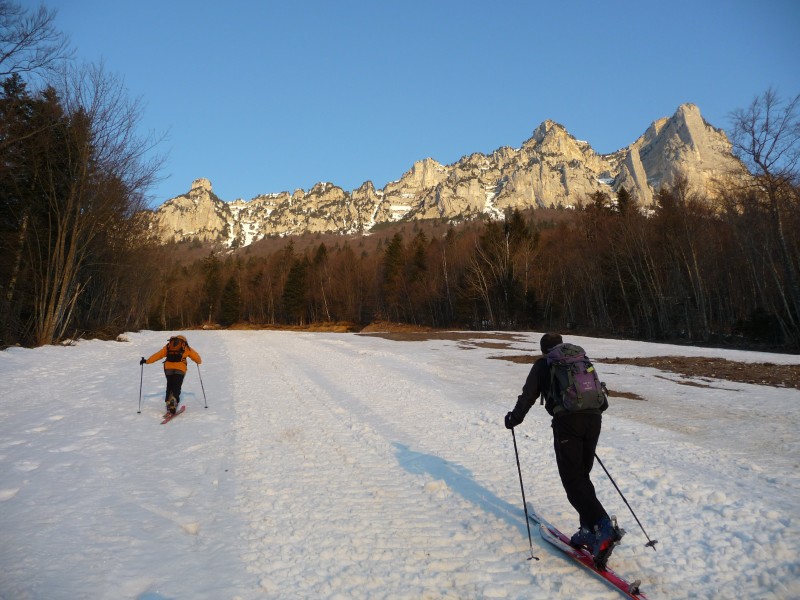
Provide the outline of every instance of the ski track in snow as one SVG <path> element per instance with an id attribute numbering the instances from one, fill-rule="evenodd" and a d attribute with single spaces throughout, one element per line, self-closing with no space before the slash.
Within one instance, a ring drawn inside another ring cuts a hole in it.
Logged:
<path id="1" fill-rule="evenodd" d="M 379 381 L 372 379 L 366 356 L 343 352 L 330 343 L 319 349 L 312 339 L 307 345 L 288 354 L 272 349 L 256 360 L 267 359 L 271 376 L 267 384 L 267 396 L 260 401 L 271 406 L 269 412 L 259 412 L 259 419 L 241 421 L 242 478 L 256 485 L 243 490 L 242 507 L 250 516 L 251 529 L 245 537 L 249 551 L 244 557 L 266 591 L 281 594 L 283 581 L 301 582 L 296 597 L 362 596 L 419 598 L 429 594 L 439 595 L 458 584 L 453 573 L 465 567 L 466 558 L 449 538 L 469 534 L 465 525 L 441 501 L 445 485 L 423 485 L 413 467 L 402 463 L 417 459 L 399 440 L 403 434 L 369 406 L 378 393 L 389 411 L 396 402 L 412 404 L 429 398 L 413 398 L 392 391 L 403 384 L 402 380 L 392 381 L 383 370 Z M 340 381 L 337 368 L 355 368 L 354 377 Z M 462 580 L 482 578 L 478 573 L 464 573 Z M 334 482 L 349 481 L 347 488 L 339 490 Z M 270 463 L 269 456 L 281 456 L 279 464 Z M 250 370 L 256 366 L 243 363 L 237 369 Z M 309 364 L 314 357 L 324 357 L 325 361 Z M 274 500 L 265 505 L 263 495 Z"/>
<path id="2" fill-rule="evenodd" d="M 186 334 L 204 359 L 201 371 L 191 364 L 184 386 L 185 413 L 162 427 L 164 378 L 159 364 L 138 368 L 138 356 L 152 354 L 166 339 L 166 333 L 129 333 L 130 343 L 81 341 L 77 346 L 6 350 L 0 360 L 0 599 L 132 598 L 138 600 L 177 598 L 577 598 L 610 599 L 620 595 L 557 552 L 532 531 L 536 561 L 532 561 L 511 437 L 501 417 L 512 408 L 530 366 L 486 359 L 504 354 L 536 353 L 538 334 L 519 334 L 505 351 L 452 341 L 398 342 L 351 334 L 197 331 Z M 688 387 L 685 379 L 649 368 L 597 364 L 611 390 L 636 391 L 644 401 L 613 398 L 597 451 L 652 538 L 659 540 L 657 553 L 644 547 L 645 537 L 598 464 L 592 474 L 600 498 L 628 532 L 610 562 L 619 575 L 640 579 L 648 598 L 800 598 L 800 441 L 800 391 L 704 380 L 705 388 Z M 527 500 L 568 535 L 578 524 L 557 477 L 548 416 L 538 404 L 516 431 Z M 571 337 L 595 356 L 686 354 L 746 361 L 797 362 L 797 357 Z M 141 375 L 143 412 L 137 415 Z"/>

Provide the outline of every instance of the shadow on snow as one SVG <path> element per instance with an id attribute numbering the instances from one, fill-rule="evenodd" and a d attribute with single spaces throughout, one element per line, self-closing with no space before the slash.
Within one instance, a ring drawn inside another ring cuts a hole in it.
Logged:
<path id="1" fill-rule="evenodd" d="M 519 506 L 515 506 L 507 502 L 476 482 L 470 470 L 456 463 L 451 462 L 434 455 L 417 452 L 412 450 L 406 445 L 395 442 L 398 462 L 405 470 L 412 474 L 421 475 L 427 474 L 438 480 L 444 481 L 450 490 L 456 493 L 483 511 L 493 515 L 520 530 L 523 536 L 527 537 L 527 527 L 521 501 Z"/>

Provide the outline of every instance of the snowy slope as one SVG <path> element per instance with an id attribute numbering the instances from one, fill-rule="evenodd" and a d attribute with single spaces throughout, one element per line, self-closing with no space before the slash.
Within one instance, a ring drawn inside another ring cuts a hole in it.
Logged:
<path id="1" fill-rule="evenodd" d="M 520 334 L 506 349 L 455 341 L 396 342 L 357 334 L 243 332 L 187 332 L 205 361 L 199 370 L 192 364 L 184 386 L 185 413 L 167 426 L 158 424 L 163 410 L 163 375 L 159 365 L 137 364 L 166 341 L 166 333 L 129 333 L 127 342 L 80 341 L 76 346 L 0 351 L 0 599 L 388 598 L 615 598 L 619 596 L 534 536 L 534 551 L 542 560 L 531 562 L 511 436 L 501 421 L 515 401 L 530 366 L 487 358 L 537 351 L 538 334 Z M 721 381 L 696 382 L 650 368 L 598 364 L 611 390 L 637 392 L 645 401 L 616 398 L 606 416 L 598 452 L 659 548 L 653 553 L 624 504 L 598 466 L 593 474 L 598 494 L 628 533 L 610 563 L 620 574 L 638 577 L 649 598 L 800 598 L 800 391 Z M 538 404 L 517 431 L 527 498 L 544 516 L 569 533 L 578 525 L 557 478 L 547 413 Z M 798 364 L 799 357 L 578 338 L 593 357 L 683 355 Z M 143 412 L 137 415 L 141 375 Z"/>

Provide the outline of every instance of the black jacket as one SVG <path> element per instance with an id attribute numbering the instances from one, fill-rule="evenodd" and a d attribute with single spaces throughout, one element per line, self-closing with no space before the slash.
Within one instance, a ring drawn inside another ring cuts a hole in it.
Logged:
<path id="1" fill-rule="evenodd" d="M 550 376 L 549 369 L 546 358 L 542 357 L 536 360 L 529 373 L 514 408 L 509 414 L 508 424 L 514 427 L 522 423 L 529 410 L 535 403 L 537 399 L 549 389 L 550 383 Z M 552 400 L 548 400 L 546 408 L 549 414 L 553 414 Z"/>
<path id="2" fill-rule="evenodd" d="M 529 373 L 514 408 L 509 414 L 508 425 L 515 427 L 522 423 L 529 410 L 541 395 L 545 400 L 545 408 L 552 417 L 568 414 L 560 405 L 556 407 L 553 398 L 549 397 L 547 393 L 550 387 L 550 369 L 544 356 L 536 360 Z M 604 406 L 600 409 L 594 409 L 579 412 L 583 413 L 593 413 L 600 414 L 609 406 L 604 401 Z"/>

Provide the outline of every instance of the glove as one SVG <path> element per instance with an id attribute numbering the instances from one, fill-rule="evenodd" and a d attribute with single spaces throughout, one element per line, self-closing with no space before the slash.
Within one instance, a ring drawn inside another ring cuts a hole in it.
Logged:
<path id="1" fill-rule="evenodd" d="M 146 362 L 146 360 L 143 356 L 140 361 L 140 365 L 144 365 Z"/>
<path id="2" fill-rule="evenodd" d="M 516 425 L 513 421 L 512 412 L 508 412 L 505 417 L 504 422 L 506 428 L 509 429 L 513 429 Z"/>

